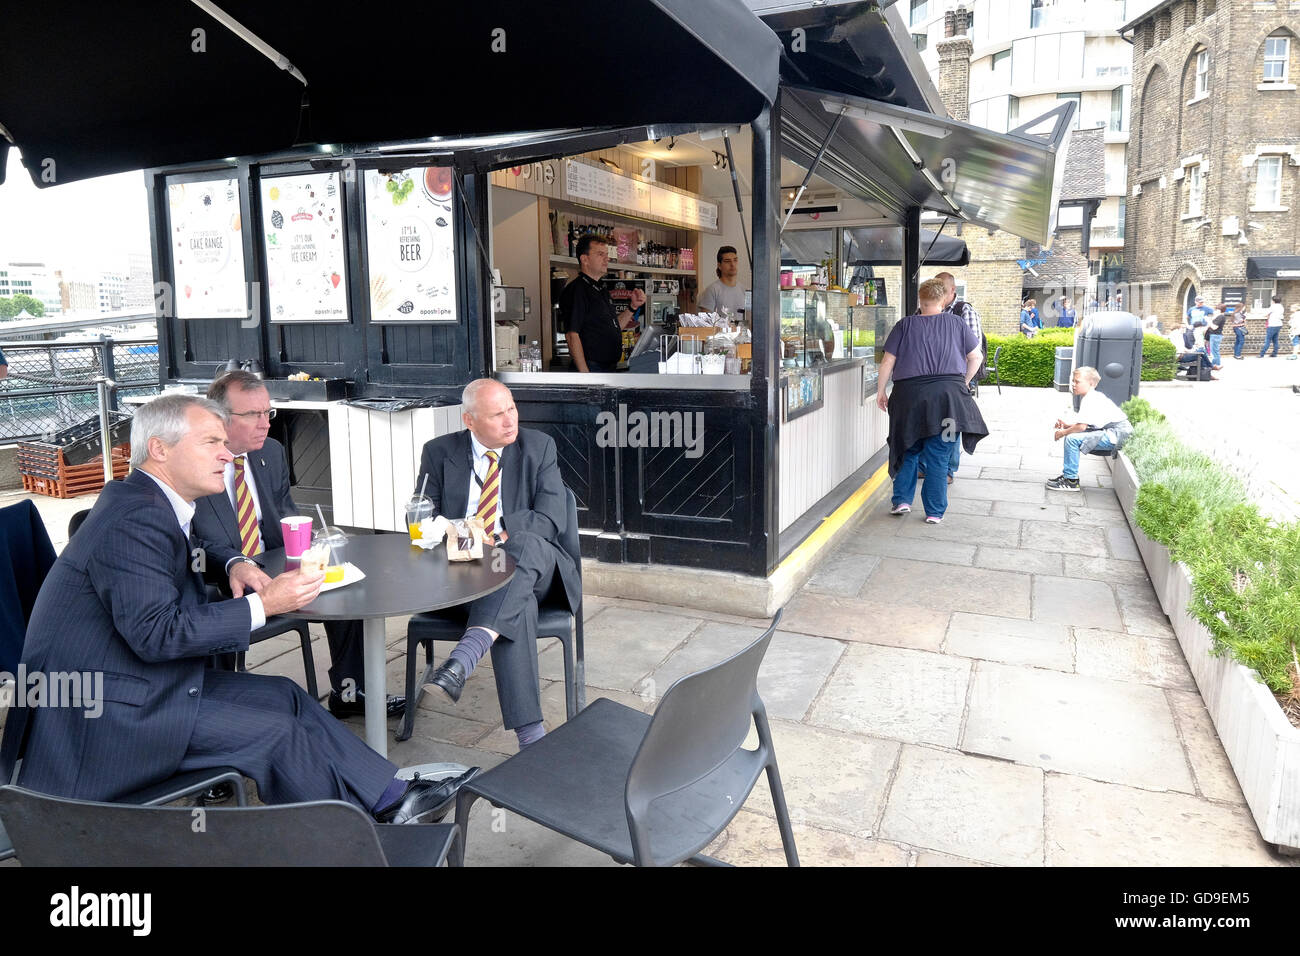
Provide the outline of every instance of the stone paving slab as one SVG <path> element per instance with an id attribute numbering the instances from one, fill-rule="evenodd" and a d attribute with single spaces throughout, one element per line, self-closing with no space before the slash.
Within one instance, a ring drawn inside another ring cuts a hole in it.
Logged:
<path id="1" fill-rule="evenodd" d="M 947 564 L 972 565 L 976 545 L 956 543 L 950 540 L 936 540 L 920 533 L 911 534 L 910 529 L 902 528 L 899 534 L 892 536 L 866 537 L 845 545 L 855 549 L 862 554 L 888 558 L 898 558 Z M 928 532 L 932 527 L 922 525 Z M 955 518 L 972 516 L 951 516 Z M 873 570 L 877 562 L 872 563 Z"/>
<path id="2" fill-rule="evenodd" d="M 1283 866 L 1263 841 L 1247 809 L 1240 807 L 1225 807 L 1182 793 L 1158 793 L 1056 773 L 1047 774 L 1045 809 L 1047 860 L 1049 865 L 1090 866 L 1215 866 Z"/>
<path id="3" fill-rule="evenodd" d="M 870 555 L 843 547 L 824 559 L 804 587 L 807 591 L 815 591 L 844 596 L 854 596 L 859 592 L 879 561 L 879 555 Z"/>
<path id="4" fill-rule="evenodd" d="M 944 645 L 945 652 L 966 657 L 1068 671 L 1073 671 L 1073 644 L 1069 628 L 1063 625 L 1021 620 L 962 612 L 953 613 Z"/>
<path id="5" fill-rule="evenodd" d="M 903 518 L 897 536 L 923 539 L 947 543 L 984 544 L 1015 547 L 1019 541 L 1020 521 L 1012 518 L 958 514 L 946 515 L 940 525 L 929 525 L 918 515 Z"/>
<path id="6" fill-rule="evenodd" d="M 996 516 L 1034 520 L 1059 521 L 1066 520 L 1067 515 L 1065 506 L 1055 503 L 1046 503 L 1011 501 L 992 501 L 992 514 Z"/>
<path id="7" fill-rule="evenodd" d="M 855 837 L 870 838 L 883 807 L 885 795 L 901 746 L 898 742 L 827 730 L 782 720 L 772 720 L 770 724 L 783 788 L 792 820 L 796 823 L 843 831 Z M 748 809 L 773 818 L 775 813 L 765 773 L 746 805 Z"/>
<path id="8" fill-rule="evenodd" d="M 1194 786 L 1164 692 L 1157 688 L 1077 675 L 991 663 L 980 663 L 975 670 L 967 720 L 960 749 L 1054 770 L 1139 787 L 1193 792 Z"/>
<path id="9" fill-rule="evenodd" d="M 609 606 L 596 617 L 584 632 L 587 683 L 594 686 L 637 693 L 639 683 L 658 667 L 681 642 L 702 624 L 700 617 Z M 539 669 L 544 680 L 563 680 L 563 660 L 560 648 L 556 647 L 539 655 Z M 635 642 L 625 639 L 631 634 L 637 635 Z"/>
<path id="10" fill-rule="evenodd" d="M 1043 861 L 1043 772 L 1035 768 L 913 746 L 905 746 L 880 829 L 880 837 L 975 860 L 1012 866 L 1040 866 Z"/>
<path id="11" fill-rule="evenodd" d="M 1199 693 L 1195 691 L 1169 690 L 1166 695 L 1170 703 L 1200 793 L 1212 800 L 1235 805 L 1245 805 L 1245 800 L 1239 784 Z"/>
<path id="12" fill-rule="evenodd" d="M 893 606 L 857 599 L 801 594 L 788 603 L 781 625 L 783 630 L 826 637 L 838 640 L 937 651 L 940 647 L 949 617 L 947 612 L 903 605 Z"/>
<path id="13" fill-rule="evenodd" d="M 950 497 L 1036 503 L 1047 503 L 1047 491 L 1045 487 L 1027 482 L 986 480 L 981 478 L 977 481 L 955 482 L 949 489 Z"/>
<path id="14" fill-rule="evenodd" d="M 981 469 L 979 477 L 983 479 L 1031 483 L 1041 483 L 1056 477 L 1061 474 L 1059 467 L 1054 470 L 1046 468 L 1006 468 L 986 467 Z"/>
<path id="15" fill-rule="evenodd" d="M 974 559 L 974 566 L 979 567 L 1035 574 L 1061 575 L 1063 571 L 1063 562 L 1060 554 L 1010 548 L 979 546 Z"/>
<path id="16" fill-rule="evenodd" d="M 1177 640 L 1159 638 L 1091 628 L 1075 628 L 1076 672 L 1082 675 L 1190 691 L 1197 689 Z"/>
<path id="17" fill-rule="evenodd" d="M 1028 618 L 1030 614 L 1030 576 L 1026 574 L 912 561 L 891 559 L 877 567 L 861 593 L 862 597 L 892 607 L 907 605 L 927 607 L 937 610 L 960 610 L 985 609 L 995 605 L 1002 616 Z"/>
<path id="18" fill-rule="evenodd" d="M 1081 504 L 1065 506 L 1068 514 L 1067 520 L 1070 524 L 1089 525 L 1103 527 L 1128 528 L 1128 523 L 1122 512 L 1116 509 L 1090 507 L 1085 504 Z"/>
<path id="19" fill-rule="evenodd" d="M 1065 522 L 1037 521 L 1025 521 L 1020 547 L 1056 554 L 1076 554 L 1088 556 L 1105 557 L 1108 553 L 1104 537 Z"/>
<path id="20" fill-rule="evenodd" d="M 1131 561 L 1105 557 L 1094 557 L 1066 554 L 1064 558 L 1065 576 L 1078 579 L 1086 579 L 1114 584 L 1134 584 L 1148 580 L 1145 568 L 1140 561 Z"/>
<path id="21" fill-rule="evenodd" d="M 991 865 L 989 864 L 970 860 L 948 854 L 931 851 L 921 851 L 915 855 L 914 867 L 986 867 Z"/>
<path id="22" fill-rule="evenodd" d="M 1161 608 L 1151 585 L 1144 572 L 1140 579 L 1126 582 L 1111 582 L 1124 622 L 1127 632 L 1160 637 L 1173 637 L 1174 633 L 1168 618 Z"/>
<path id="23" fill-rule="evenodd" d="M 1105 583 L 1068 577 L 1071 565 L 1066 561 L 1067 576 L 1034 575 L 1033 580 L 1033 620 L 1053 622 L 1079 626 L 1118 629 L 1123 625 L 1111 590 Z"/>
<path id="24" fill-rule="evenodd" d="M 1080 493 L 1083 499 L 1083 506 L 1094 509 L 1110 510 L 1120 514 L 1122 519 L 1122 510 L 1113 490 L 1096 488 L 1085 488 Z"/>
<path id="25" fill-rule="evenodd" d="M 1021 454 L 1012 452 L 985 452 L 984 449 L 989 439 L 984 439 L 977 448 L 977 452 L 970 454 L 963 453 L 960 464 L 963 469 L 969 466 L 975 468 L 1018 468 L 1021 460 Z"/>
<path id="26" fill-rule="evenodd" d="M 1125 526 L 1112 526 L 1105 529 L 1106 541 L 1112 556 L 1117 559 L 1133 561 L 1140 561 L 1141 557 L 1129 527 Z"/>
<path id="27" fill-rule="evenodd" d="M 903 867 L 909 865 L 910 855 L 906 850 L 888 843 L 854 837 L 831 829 L 800 825 L 792 827 L 800 866 Z M 745 808 L 733 819 L 724 834 L 704 852 L 734 866 L 786 866 L 786 861 L 778 827 L 774 820 L 749 810 L 755 799 L 752 795 Z"/>
<path id="28" fill-rule="evenodd" d="M 956 745 L 970 671 L 969 661 L 921 651 L 856 644 L 847 650 L 806 721 L 816 726 L 908 742 L 922 742 L 951 747 Z"/>
<path id="29" fill-rule="evenodd" d="M 770 717 L 797 721 L 803 717 L 845 649 L 845 645 L 838 641 L 778 630 L 772 639 L 758 675 L 758 690 Z M 664 663 L 651 674 L 640 693 L 657 698 L 662 697 L 677 679 L 719 663 L 742 650 L 762 635 L 762 629 L 710 622 L 704 624 L 693 636 L 670 655 Z"/>
<path id="30" fill-rule="evenodd" d="M 986 500 L 959 498 L 955 498 L 950 495 L 948 501 L 948 506 L 945 516 L 958 514 L 975 515 L 990 515 L 994 502 Z M 962 478 L 959 472 L 958 481 Z"/>

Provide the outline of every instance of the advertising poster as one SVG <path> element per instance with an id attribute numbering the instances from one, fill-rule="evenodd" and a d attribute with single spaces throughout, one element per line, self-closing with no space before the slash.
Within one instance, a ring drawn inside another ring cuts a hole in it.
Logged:
<path id="1" fill-rule="evenodd" d="M 174 296 L 176 318 L 184 319 L 247 317 L 248 309 L 243 254 L 238 179 L 230 179 L 172 184 L 168 185 L 173 271 L 176 286 Z"/>
<path id="2" fill-rule="evenodd" d="M 343 209 L 337 172 L 268 178 L 261 181 L 262 214 L 267 271 L 270 320 L 274 322 L 348 322 L 346 264 L 343 229 Z"/>
<path id="3" fill-rule="evenodd" d="M 370 169 L 365 172 L 365 198 L 368 266 L 370 279 L 370 321 L 375 322 L 457 322 L 457 298 L 454 247 L 453 178 L 450 167 L 418 167 L 389 173 Z"/>

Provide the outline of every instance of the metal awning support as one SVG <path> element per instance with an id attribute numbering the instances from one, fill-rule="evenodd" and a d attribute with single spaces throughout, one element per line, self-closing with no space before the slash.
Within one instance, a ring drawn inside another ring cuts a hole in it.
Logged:
<path id="1" fill-rule="evenodd" d="M 737 206 L 738 218 L 745 243 L 751 275 L 753 270 L 753 254 L 743 216 L 743 204 L 738 181 L 738 176 L 731 143 L 728 132 L 724 129 L 723 136 L 728 165 L 730 171 L 734 197 Z"/>
<path id="2" fill-rule="evenodd" d="M 785 229 L 814 173 L 824 156 L 844 116 L 848 112 L 848 107 L 844 107 L 837 115 L 829 128 L 817 154 L 810 165 L 781 226 L 781 233 Z"/>

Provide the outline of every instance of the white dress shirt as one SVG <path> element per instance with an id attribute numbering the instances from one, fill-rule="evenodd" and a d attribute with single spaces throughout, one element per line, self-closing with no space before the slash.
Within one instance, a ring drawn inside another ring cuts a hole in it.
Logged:
<path id="1" fill-rule="evenodd" d="M 191 522 L 195 511 L 194 504 L 185 500 L 167 484 L 144 469 L 139 469 L 157 484 L 171 505 L 184 535 L 189 539 Z M 267 620 L 260 596 L 250 591 L 245 596 L 250 605 L 251 617 L 250 632 L 263 626 Z"/>
<path id="2" fill-rule="evenodd" d="M 482 484 L 486 481 L 491 462 L 487 455 L 488 450 L 496 453 L 499 466 L 501 458 L 502 448 L 490 449 L 479 442 L 471 431 L 471 442 L 473 454 L 472 471 L 469 483 L 466 518 L 474 516 L 478 509 Z M 497 515 L 492 526 L 485 527 L 485 531 L 490 535 L 504 531 L 502 506 L 504 499 L 504 484 L 502 474 L 498 480 L 498 496 Z"/>

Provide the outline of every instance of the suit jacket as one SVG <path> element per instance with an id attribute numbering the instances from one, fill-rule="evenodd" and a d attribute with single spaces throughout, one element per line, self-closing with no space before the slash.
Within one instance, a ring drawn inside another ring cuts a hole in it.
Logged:
<path id="1" fill-rule="evenodd" d="M 92 718 L 84 707 L 11 707 L 0 754 L 0 782 L 7 782 L 25 728 L 30 727 L 18 783 L 40 792 L 91 800 L 110 800 L 174 775 L 188 747 L 199 708 L 206 658 L 212 654 L 247 649 L 252 610 L 244 599 L 208 603 L 201 577 L 191 570 L 191 541 L 184 536 L 169 501 L 150 477 L 136 471 L 122 481 L 107 484 L 92 512 L 51 569 L 35 603 L 21 660 L 28 672 L 102 672 L 102 714 Z"/>
<path id="2" fill-rule="evenodd" d="M 283 540 L 280 522 L 283 517 L 301 513 L 291 496 L 287 460 L 283 445 L 268 437 L 262 449 L 247 454 L 246 467 L 252 474 L 261 511 L 260 531 L 265 551 L 283 548 Z M 192 534 L 198 546 L 204 548 L 207 556 L 206 577 L 212 583 L 224 586 L 229 582 L 224 567 L 230 559 L 242 553 L 240 536 L 234 508 L 225 490 L 195 501 L 196 510 L 192 523 Z"/>
<path id="3" fill-rule="evenodd" d="M 521 427 L 515 442 L 503 448 L 499 463 L 502 484 L 501 519 L 507 533 L 530 532 L 551 543 L 558 553 L 557 565 L 570 610 L 578 608 L 581 602 L 581 584 L 578 571 L 560 543 L 567 521 L 566 490 L 558 469 L 555 443 L 547 434 Z M 424 445 L 416 488 L 428 477 L 425 493 L 432 499 L 435 513 L 451 518 L 466 517 L 473 453 L 469 430 L 463 431 L 430 440 Z"/>

